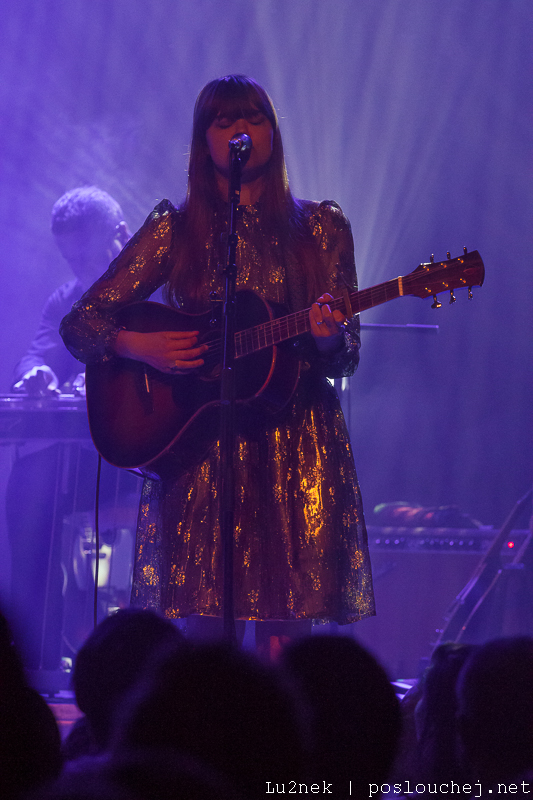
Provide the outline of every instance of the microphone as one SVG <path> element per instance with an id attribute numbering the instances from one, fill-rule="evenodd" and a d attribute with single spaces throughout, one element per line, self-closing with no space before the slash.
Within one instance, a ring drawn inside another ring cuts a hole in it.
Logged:
<path id="1" fill-rule="evenodd" d="M 241 133 L 232 138 L 228 143 L 230 152 L 230 161 L 238 162 L 242 168 L 246 163 L 250 155 L 252 146 L 252 140 L 247 134 Z"/>
<path id="2" fill-rule="evenodd" d="M 252 146 L 252 141 L 250 137 L 246 134 L 242 133 L 235 136 L 229 142 L 229 147 L 232 152 L 236 152 L 242 154 L 250 151 Z"/>

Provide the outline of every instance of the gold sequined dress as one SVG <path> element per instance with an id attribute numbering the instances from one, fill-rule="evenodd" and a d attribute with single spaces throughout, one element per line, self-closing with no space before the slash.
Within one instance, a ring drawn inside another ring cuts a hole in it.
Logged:
<path id="1" fill-rule="evenodd" d="M 242 412 L 237 415 L 234 577 L 236 618 L 259 620 L 320 619 L 348 623 L 374 614 L 372 579 L 361 499 L 349 440 L 337 394 L 327 377 L 336 378 L 353 374 L 358 361 L 359 339 L 357 322 L 353 319 L 346 329 L 343 349 L 330 358 L 320 356 L 311 336 L 301 349 L 302 373 L 296 392 L 281 413 L 260 419 Z M 131 604 L 161 610 L 168 617 L 185 617 L 192 613 L 222 615 L 222 568 L 217 496 L 218 448 L 216 442 L 205 458 L 190 471 L 172 481 L 145 480 L 140 505 Z M 85 364 L 115 357 L 110 346 L 118 330 L 113 318 L 117 310 L 129 303 L 145 299 L 167 281 L 173 266 L 172 252 L 179 243 L 181 213 L 168 201 L 160 203 L 99 281 L 81 299 L 63 321 L 60 331 L 69 350 Z M 292 311 L 307 307 L 315 298 L 303 298 L 299 264 L 263 262 L 258 206 L 239 206 L 238 223 L 237 288 L 254 290 L 270 301 L 286 304 Z M 329 202 L 305 203 L 306 217 L 318 248 L 330 291 L 337 294 L 339 283 L 356 285 L 353 245 L 349 224 L 337 205 Z M 216 268 L 220 236 L 214 234 L 211 243 L 213 271 L 205 292 L 222 291 L 222 278 Z M 187 298 L 182 299 L 182 309 L 189 311 Z"/>

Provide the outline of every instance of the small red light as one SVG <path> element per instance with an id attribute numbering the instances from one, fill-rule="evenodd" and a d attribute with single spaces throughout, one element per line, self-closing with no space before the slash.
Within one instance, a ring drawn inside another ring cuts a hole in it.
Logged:
<path id="1" fill-rule="evenodd" d="M 507 547 L 510 549 L 514 548 L 515 544 L 514 541 L 508 541 L 507 543 Z"/>

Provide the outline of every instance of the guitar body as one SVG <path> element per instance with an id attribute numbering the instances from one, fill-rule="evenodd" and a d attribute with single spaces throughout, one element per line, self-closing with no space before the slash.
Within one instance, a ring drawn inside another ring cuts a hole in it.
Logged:
<path id="1" fill-rule="evenodd" d="M 219 429 L 220 365 L 216 346 L 206 353 L 204 367 L 190 375 L 168 375 L 138 361 L 117 357 L 106 362 L 87 366 L 86 377 L 88 415 L 92 438 L 98 451 L 109 463 L 155 479 L 170 479 L 198 462 L 217 438 Z M 274 413 L 287 404 L 297 385 L 300 367 L 290 342 L 284 342 L 234 360 L 236 404 L 249 403 L 266 413 Z M 129 330 L 148 332 L 168 330 L 198 330 L 200 343 L 213 343 L 221 337 L 221 304 L 214 304 L 213 310 L 202 314 L 188 314 L 158 303 L 140 302 L 124 307 L 117 316 L 117 323 Z M 237 292 L 236 309 L 236 331 L 241 331 L 272 320 L 285 313 L 283 308 L 268 303 L 253 291 Z"/>

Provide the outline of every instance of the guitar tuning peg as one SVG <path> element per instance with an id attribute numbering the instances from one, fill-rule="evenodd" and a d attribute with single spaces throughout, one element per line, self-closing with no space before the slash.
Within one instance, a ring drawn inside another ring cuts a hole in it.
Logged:
<path id="1" fill-rule="evenodd" d="M 433 309 L 439 308 L 442 306 L 442 303 L 438 300 L 436 295 L 434 293 L 433 298 L 434 301 L 431 306 Z"/>
<path id="2" fill-rule="evenodd" d="M 472 286 L 469 286 L 468 289 L 468 297 L 470 300 L 473 299 Z"/>
<path id="3" fill-rule="evenodd" d="M 448 251 L 447 254 L 447 259 L 450 260 L 451 256 L 450 251 Z"/>
<path id="4" fill-rule="evenodd" d="M 434 254 L 431 254 L 430 259 L 430 263 L 434 263 Z"/>
<path id="5" fill-rule="evenodd" d="M 464 245 L 463 250 L 465 255 L 466 255 L 468 251 L 467 252 L 467 247 L 465 246 Z"/>
<path id="6" fill-rule="evenodd" d="M 452 304 L 456 302 L 456 298 L 454 294 L 454 290 L 452 288 L 450 291 L 450 299 L 449 303 Z"/>

